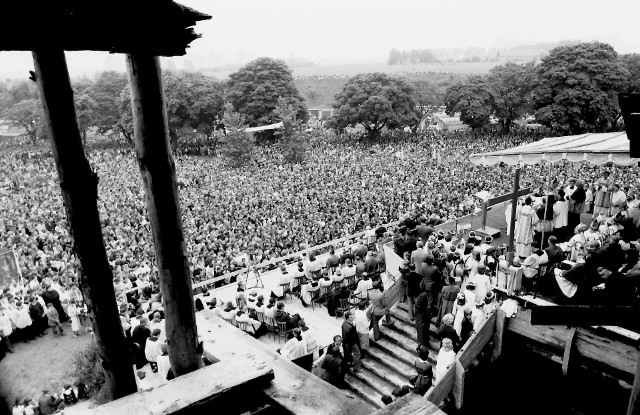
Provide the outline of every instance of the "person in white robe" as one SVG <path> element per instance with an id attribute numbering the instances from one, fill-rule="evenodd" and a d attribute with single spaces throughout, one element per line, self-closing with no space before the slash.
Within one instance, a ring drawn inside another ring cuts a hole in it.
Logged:
<path id="1" fill-rule="evenodd" d="M 532 250 L 531 243 L 533 242 L 534 228 L 539 219 L 531 205 L 533 200 L 529 197 L 526 197 L 524 205 L 516 207 L 517 226 L 515 228 L 514 238 L 515 242 L 515 251 L 518 256 L 525 258 L 531 254 Z"/>

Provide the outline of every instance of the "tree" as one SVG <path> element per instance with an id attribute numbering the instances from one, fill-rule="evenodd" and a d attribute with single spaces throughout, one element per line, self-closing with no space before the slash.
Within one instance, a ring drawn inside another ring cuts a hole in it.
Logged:
<path id="1" fill-rule="evenodd" d="M 620 58 L 623 65 L 629 74 L 623 85 L 622 92 L 640 92 L 640 54 L 636 53 L 622 55 Z"/>
<path id="2" fill-rule="evenodd" d="M 460 113 L 460 120 L 471 127 L 474 130 L 489 123 L 489 119 L 493 112 L 494 98 L 494 93 L 486 79 L 478 75 L 473 75 L 464 80 L 452 85 L 447 88 L 444 100 L 447 114 L 452 116 L 456 113 Z"/>
<path id="3" fill-rule="evenodd" d="M 575 134 L 587 131 L 595 132 L 608 130 L 614 126 L 618 111 L 616 92 L 620 91 L 628 75 L 612 46 L 603 43 L 594 42 L 554 48 L 541 62 L 536 68 L 538 85 L 534 91 L 533 100 L 536 119 L 546 126 L 565 129 Z"/>
<path id="4" fill-rule="evenodd" d="M 392 65 L 401 64 L 402 62 L 402 53 L 399 49 L 392 48 L 389 53 L 388 61 L 387 63 L 388 65 Z"/>
<path id="5" fill-rule="evenodd" d="M 393 78 L 386 74 L 380 73 L 371 73 L 356 75 L 346 83 L 341 92 L 336 95 L 333 107 L 337 109 L 331 124 L 333 128 L 341 130 L 349 126 L 362 124 L 370 138 L 375 138 L 383 128 L 394 129 L 407 126 L 414 127 L 418 124 L 420 118 L 415 97 L 415 92 L 412 86 L 402 79 Z"/>
<path id="6" fill-rule="evenodd" d="M 415 98 L 419 116 L 419 120 L 415 127 L 414 133 L 420 125 L 427 119 L 431 117 L 437 110 L 438 106 L 441 105 L 442 99 L 440 92 L 432 82 L 425 80 L 417 80 L 412 83 L 415 93 Z"/>
<path id="7" fill-rule="evenodd" d="M 106 71 L 98 74 L 94 82 L 87 92 L 97 106 L 94 110 L 92 115 L 93 119 L 93 124 L 97 129 L 97 133 L 104 135 L 117 131 L 121 133 L 129 143 L 132 143 L 132 128 L 128 130 L 120 121 L 122 115 L 121 111 L 123 102 L 121 94 L 126 89 L 126 100 L 129 100 L 128 91 L 128 83 L 126 74 L 113 71 Z M 129 120 L 131 111 L 129 106 Z"/>
<path id="8" fill-rule="evenodd" d="M 252 134 L 244 131 L 247 127 L 246 122 L 243 115 L 235 111 L 230 103 L 226 103 L 224 107 L 223 123 L 225 128 L 225 136 L 221 141 L 220 153 L 226 157 L 230 165 L 234 167 L 239 167 L 244 165 L 250 161 L 253 154 L 255 139 Z"/>
<path id="9" fill-rule="evenodd" d="M 176 144 L 181 131 L 197 131 L 208 137 L 211 137 L 223 114 L 223 92 L 222 85 L 216 80 L 200 73 L 182 72 L 163 72 L 163 78 L 169 135 L 172 145 Z M 118 105 L 119 116 L 116 125 L 129 142 L 133 134 L 130 97 L 128 88 L 124 87 L 119 94 Z"/>
<path id="10" fill-rule="evenodd" d="M 179 131 L 184 128 L 198 131 L 207 137 L 211 137 L 223 114 L 224 110 L 223 91 L 222 86 L 216 79 L 197 72 L 164 72 L 163 77 L 170 138 L 175 145 L 177 141 Z"/>
<path id="11" fill-rule="evenodd" d="M 266 58 L 259 58 L 244 66 L 238 71 L 230 75 L 227 87 L 227 97 L 234 110 L 242 114 L 250 128 L 274 123 L 277 118 L 275 111 L 278 99 L 281 97 L 296 108 L 296 114 L 297 118 L 304 121 L 308 120 L 308 113 L 304 101 L 295 85 L 290 69 L 283 61 Z M 273 131 L 257 134 L 261 139 L 273 138 Z"/>
<path id="12" fill-rule="evenodd" d="M 502 132 L 508 133 L 513 122 L 529 112 L 531 108 L 531 92 L 535 86 L 535 68 L 533 62 L 521 65 L 510 62 L 492 68 L 488 77 L 488 81 L 494 93 L 493 106 L 493 113 L 498 119 L 502 127 Z"/>
<path id="13" fill-rule="evenodd" d="M 4 119 L 14 126 L 24 128 L 32 143 L 36 145 L 37 139 L 44 136 L 44 122 L 42 112 L 42 107 L 39 100 L 33 99 L 25 99 L 5 110 L 2 115 Z"/>
<path id="14" fill-rule="evenodd" d="M 275 134 L 278 140 L 276 146 L 286 162 L 293 163 L 298 163 L 304 161 L 309 145 L 309 141 L 304 130 L 302 122 L 296 118 L 297 109 L 284 98 L 278 98 L 277 105 L 275 111 L 278 118 L 283 124 L 282 128 L 278 130 Z"/>

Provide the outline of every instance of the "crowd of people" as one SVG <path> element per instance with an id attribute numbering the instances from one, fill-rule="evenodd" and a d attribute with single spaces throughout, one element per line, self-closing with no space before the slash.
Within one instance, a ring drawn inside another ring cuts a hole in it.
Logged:
<path id="1" fill-rule="evenodd" d="M 487 254 L 468 247 L 455 235 L 414 236 L 416 227 L 429 227 L 476 211 L 480 202 L 473 196 L 481 190 L 496 196 L 511 191 L 512 169 L 471 165 L 468 155 L 523 144 L 541 138 L 536 132 L 518 131 L 506 136 L 493 132 L 476 133 L 431 131 L 418 135 L 391 131 L 373 143 L 356 136 L 319 130 L 313 132 L 306 160 L 300 164 L 280 164 L 273 147 L 257 147 L 253 161 L 241 168 L 231 169 L 210 147 L 201 155 L 206 143 L 196 140 L 179 144 L 176 161 L 186 245 L 193 279 L 197 282 L 224 275 L 244 265 L 236 259 L 249 252 L 256 262 L 272 259 L 404 218 L 411 215 L 415 226 L 400 227 L 393 241 L 402 256 L 408 253 L 407 275 L 421 275 L 421 283 L 412 285 L 411 306 L 421 344 L 428 347 L 428 318 L 438 315 L 438 325 L 449 321 L 461 339 L 453 341 L 452 349 L 457 348 L 482 310 L 486 293 Z M 49 150 L 13 143 L 0 151 L 0 250 L 13 249 L 22 273 L 21 280 L 4 280 L 0 302 L 0 335 L 6 348 L 10 349 L 11 340 L 27 342 L 51 326 L 54 335 L 63 331 L 63 323 L 69 320 L 76 336 L 83 324 L 82 296 L 78 288 L 79 264 L 74 255 L 54 163 Z M 112 145 L 87 149 L 91 165 L 99 176 L 99 208 L 105 246 L 123 316 L 123 326 L 130 325 L 130 338 L 134 338 L 134 320 L 153 312 L 139 342 L 131 341 L 140 363 L 154 361 L 145 354 L 147 340 L 154 333 L 151 323 L 161 306 L 151 232 L 146 212 L 145 197 L 133 150 L 129 148 Z M 637 169 L 583 164 L 557 163 L 552 188 L 555 200 L 548 196 L 546 166 L 532 166 L 524 168 L 522 184 L 539 191 L 544 209 L 540 222 L 551 221 L 550 231 L 558 239 L 568 234 L 571 212 L 567 212 L 567 222 L 554 220 L 561 204 L 570 200 L 571 177 L 580 177 L 583 187 L 590 190 L 596 208 L 609 209 L 637 226 L 640 217 Z M 598 228 L 608 224 L 607 244 L 601 250 L 614 243 L 626 247 L 637 234 L 630 232 L 622 237 L 624 244 L 611 235 L 616 223 L 607 218 L 595 217 Z M 516 238 L 524 258 L 535 253 L 535 236 L 541 228 Z M 633 243 L 623 256 L 626 275 L 636 275 L 637 262 L 632 264 Z M 348 355 L 353 356 L 356 335 L 350 335 Z M 471 312 L 459 305 L 460 290 Z M 131 288 L 139 288 L 142 295 L 132 299 Z M 367 318 L 381 318 L 389 315 L 383 311 Z M 422 239 L 424 255 L 417 248 L 418 239 Z M 304 338 L 304 326 L 293 338 Z M 607 197 L 601 197 L 603 186 L 609 189 Z M 527 209 L 518 205 L 518 218 Z M 357 331 L 358 311 L 352 322 Z M 302 302 L 309 292 L 301 290 Z M 466 294 L 475 291 L 471 301 Z"/>

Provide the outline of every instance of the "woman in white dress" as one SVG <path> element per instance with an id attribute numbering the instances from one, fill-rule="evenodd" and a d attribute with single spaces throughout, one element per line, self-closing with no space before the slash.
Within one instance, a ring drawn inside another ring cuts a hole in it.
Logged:
<path id="1" fill-rule="evenodd" d="M 524 205 L 516 207 L 516 212 L 517 224 L 514 235 L 515 243 L 515 250 L 517 255 L 524 258 L 528 257 L 532 253 L 531 243 L 533 242 L 534 228 L 539 219 L 535 211 L 532 207 L 532 201 L 531 197 L 526 197 Z"/>
<path id="2" fill-rule="evenodd" d="M 71 327 L 74 337 L 78 337 L 79 333 L 80 325 L 79 312 L 77 309 L 76 302 L 72 299 L 67 309 L 67 315 L 69 316 L 71 323 Z"/>

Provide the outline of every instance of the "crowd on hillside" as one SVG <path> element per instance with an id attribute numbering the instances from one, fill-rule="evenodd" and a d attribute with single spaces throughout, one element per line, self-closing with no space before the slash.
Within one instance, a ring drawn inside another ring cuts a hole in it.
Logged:
<path id="1" fill-rule="evenodd" d="M 235 268 L 234 258 L 248 252 L 264 260 L 296 252 L 303 246 L 313 246 L 394 221 L 407 212 L 419 213 L 435 224 L 474 212 L 479 204 L 474 195 L 483 189 L 495 196 L 510 192 L 513 180 L 511 168 L 474 166 L 468 160 L 469 154 L 514 146 L 540 138 L 534 133 L 521 132 L 506 136 L 490 132 L 475 136 L 464 133 L 427 133 L 418 137 L 401 133 L 389 134 L 373 144 L 350 135 L 339 137 L 325 131 L 316 131 L 306 161 L 301 164 L 279 164 L 273 147 L 259 147 L 251 164 L 239 169 L 228 168 L 220 157 L 178 156 L 176 160 L 186 242 L 192 272 L 196 281 L 227 273 Z M 45 151 L 14 149 L 0 153 L 2 185 L 0 192 L 0 249 L 14 248 L 24 278 L 29 280 L 63 273 L 76 274 L 77 269 L 53 160 Z M 143 275 L 152 276 L 155 265 L 152 239 L 146 211 L 144 191 L 133 151 L 127 148 L 108 148 L 91 152 L 88 157 L 99 178 L 99 207 L 108 258 L 116 276 L 122 278 Z M 579 173 L 591 185 L 602 169 L 588 165 L 566 164 L 559 167 L 557 178 L 562 181 Z M 544 167 L 526 167 L 521 184 L 539 187 L 547 179 Z M 634 173 L 629 169 L 608 168 L 614 174 L 629 180 Z M 62 262 L 65 267 L 53 267 L 52 261 Z M 188 152 L 189 141 L 180 152 Z"/>

